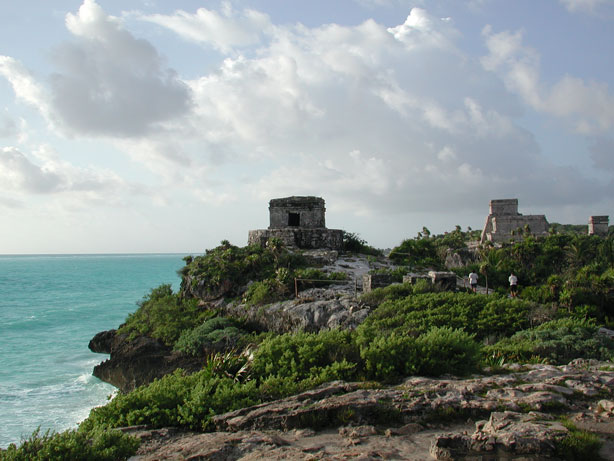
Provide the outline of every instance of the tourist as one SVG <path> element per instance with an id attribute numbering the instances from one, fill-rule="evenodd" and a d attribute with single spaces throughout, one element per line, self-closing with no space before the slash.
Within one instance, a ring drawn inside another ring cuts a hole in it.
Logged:
<path id="1" fill-rule="evenodd" d="M 472 271 L 468 276 L 468 278 L 472 292 L 475 293 L 477 292 L 477 286 L 478 278 L 478 274 Z"/>
<path id="2" fill-rule="evenodd" d="M 512 272 L 508 279 L 509 280 L 510 288 L 510 295 L 515 298 L 517 295 L 517 290 L 518 278 Z"/>

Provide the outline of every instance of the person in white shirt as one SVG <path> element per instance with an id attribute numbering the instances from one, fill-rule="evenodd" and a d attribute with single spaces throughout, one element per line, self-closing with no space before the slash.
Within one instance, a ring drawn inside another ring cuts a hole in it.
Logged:
<path id="1" fill-rule="evenodd" d="M 472 271 L 468 276 L 468 277 L 472 292 L 476 293 L 477 291 L 478 274 Z"/>
<path id="2" fill-rule="evenodd" d="M 510 288 L 510 293 L 511 297 L 516 297 L 517 295 L 517 289 L 518 279 L 512 272 L 508 279 L 509 280 Z"/>

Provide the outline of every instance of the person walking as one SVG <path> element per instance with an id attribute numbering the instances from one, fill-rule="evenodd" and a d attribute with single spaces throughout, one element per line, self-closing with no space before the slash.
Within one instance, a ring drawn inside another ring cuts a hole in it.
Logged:
<path id="1" fill-rule="evenodd" d="M 468 276 L 469 284 L 470 282 L 471 291 L 476 294 L 477 290 L 478 274 L 472 271 Z"/>
<path id="2" fill-rule="evenodd" d="M 508 279 L 509 280 L 510 288 L 510 294 L 513 298 L 517 297 L 517 290 L 518 280 L 517 276 L 512 273 L 511 273 Z"/>

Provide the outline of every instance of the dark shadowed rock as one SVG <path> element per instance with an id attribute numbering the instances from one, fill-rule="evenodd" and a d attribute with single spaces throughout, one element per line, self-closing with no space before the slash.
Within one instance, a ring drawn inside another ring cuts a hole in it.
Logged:
<path id="1" fill-rule="evenodd" d="M 97 333 L 90 341 L 88 345 L 89 348 L 92 352 L 97 353 L 110 354 L 114 342 L 116 338 L 116 329 L 105 331 Z"/>
<path id="2" fill-rule="evenodd" d="M 103 335 L 108 332 L 96 335 L 90 343 L 90 348 L 95 352 L 100 351 L 111 354 L 109 359 L 94 367 L 94 376 L 118 388 L 123 392 L 127 392 L 141 385 L 151 383 L 154 379 L 159 378 L 180 368 L 192 373 L 202 368 L 202 359 L 185 355 L 174 351 L 157 340 L 145 337 L 139 337 L 131 341 L 124 335 L 113 335 L 113 340 L 109 339 L 111 335 Z"/>

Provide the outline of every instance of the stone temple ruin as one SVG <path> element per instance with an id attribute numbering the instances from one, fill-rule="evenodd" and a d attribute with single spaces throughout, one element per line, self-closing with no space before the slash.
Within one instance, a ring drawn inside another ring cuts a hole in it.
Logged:
<path id="1" fill-rule="evenodd" d="M 595 235 L 605 237 L 608 235 L 609 221 L 609 216 L 590 216 L 588 226 L 588 235 Z"/>
<path id="2" fill-rule="evenodd" d="M 489 241 L 495 243 L 499 243 L 506 242 L 514 238 L 521 239 L 527 225 L 531 234 L 536 236 L 548 233 L 549 224 L 544 215 L 523 215 L 518 212 L 518 199 L 490 200 L 490 212 L 486 219 L 481 238 L 481 242 Z M 516 233 L 517 229 L 521 229 L 521 233 Z"/>
<path id="3" fill-rule="evenodd" d="M 285 246 L 303 249 L 320 249 L 343 250 L 343 230 L 327 229 L 325 225 L 325 200 L 319 197 L 309 196 L 293 196 L 291 197 L 273 199 L 269 201 L 270 224 L 268 229 L 250 230 L 248 236 L 248 244 L 256 244 L 264 246 L 270 238 L 279 238 Z"/>

